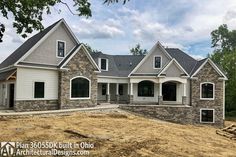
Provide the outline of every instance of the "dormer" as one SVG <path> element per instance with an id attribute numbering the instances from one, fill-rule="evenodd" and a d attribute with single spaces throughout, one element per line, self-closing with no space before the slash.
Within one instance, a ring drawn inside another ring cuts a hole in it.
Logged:
<path id="1" fill-rule="evenodd" d="M 109 66 L 108 62 L 109 60 L 105 58 L 98 58 L 98 65 L 102 72 L 103 71 L 108 71 L 108 64 Z"/>

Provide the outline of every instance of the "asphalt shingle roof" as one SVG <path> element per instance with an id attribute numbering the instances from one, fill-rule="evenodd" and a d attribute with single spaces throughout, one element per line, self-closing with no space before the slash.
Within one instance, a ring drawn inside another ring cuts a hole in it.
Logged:
<path id="1" fill-rule="evenodd" d="M 30 38 L 25 42 L 9 56 L 0 64 L 0 69 L 3 68 L 13 65 L 15 63 L 24 55 L 42 38 L 59 22 L 61 21 L 59 20 L 42 31 L 38 33 Z"/>

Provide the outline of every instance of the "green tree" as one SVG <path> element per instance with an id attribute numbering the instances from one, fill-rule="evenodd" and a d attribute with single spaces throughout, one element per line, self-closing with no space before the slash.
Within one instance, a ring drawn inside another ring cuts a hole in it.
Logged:
<path id="1" fill-rule="evenodd" d="M 87 18 L 92 16 L 91 7 L 90 9 L 91 4 L 90 4 L 89 0 L 69 0 L 73 2 L 73 6 L 75 10 L 75 12 L 74 13 L 68 4 L 68 1 L 64 0 L 10 0 L 0 0 L 0 10 L 2 14 L 2 16 L 8 19 L 9 15 L 13 15 L 14 19 L 13 23 L 13 27 L 16 28 L 16 32 L 22 36 L 23 38 L 27 37 L 27 34 L 31 33 L 35 30 L 41 30 L 44 28 L 42 24 L 43 17 L 43 13 L 46 12 L 46 14 L 50 14 L 51 12 L 51 8 L 57 4 L 65 5 L 68 9 L 73 15 L 83 16 L 87 17 Z M 5 26 L 0 20 L 0 41 L 1 43 L 2 39 L 5 29 Z M 130 0 L 104 0 L 104 4 L 118 3 L 119 1 L 123 1 L 124 4 L 125 2 Z"/>
<path id="2" fill-rule="evenodd" d="M 136 46 L 130 49 L 130 53 L 133 55 L 146 55 L 147 54 L 147 50 L 146 49 L 142 49 L 139 43 L 135 45 Z"/>
<path id="3" fill-rule="evenodd" d="M 219 27 L 211 33 L 212 41 L 212 47 L 215 48 L 215 49 L 212 55 L 210 55 L 210 56 L 213 61 L 221 66 L 225 72 L 229 80 L 227 81 L 226 82 L 226 111 L 229 112 L 233 110 L 236 110 L 236 30 L 229 30 L 227 26 L 227 25 L 224 24 Z"/>
<path id="4" fill-rule="evenodd" d="M 89 53 L 98 53 L 102 51 L 97 50 L 92 48 L 89 44 L 86 43 L 84 44 Z"/>

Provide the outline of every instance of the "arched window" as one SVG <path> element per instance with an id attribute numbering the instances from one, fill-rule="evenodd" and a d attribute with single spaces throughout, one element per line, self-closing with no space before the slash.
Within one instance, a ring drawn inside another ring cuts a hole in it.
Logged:
<path id="1" fill-rule="evenodd" d="M 88 78 L 81 77 L 77 77 L 72 79 L 71 80 L 71 96 L 72 100 L 74 98 L 89 98 L 90 96 L 90 80 L 86 79 Z"/>
<path id="2" fill-rule="evenodd" d="M 215 89 L 214 83 L 206 82 L 205 83 L 201 83 L 200 86 L 200 98 L 204 100 L 204 99 L 207 100 L 212 100 L 214 99 Z"/>
<path id="3" fill-rule="evenodd" d="M 150 81 L 143 81 L 139 83 L 138 84 L 138 96 L 143 97 L 154 97 L 154 83 Z"/>

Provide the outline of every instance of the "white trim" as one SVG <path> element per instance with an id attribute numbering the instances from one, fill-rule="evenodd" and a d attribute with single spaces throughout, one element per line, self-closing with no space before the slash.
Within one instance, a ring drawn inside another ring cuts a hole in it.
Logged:
<path id="1" fill-rule="evenodd" d="M 31 62 L 27 61 L 23 61 L 19 63 L 26 63 L 33 64 L 37 64 L 46 65 L 57 66 L 57 64 L 51 64 L 45 63 Z"/>
<path id="2" fill-rule="evenodd" d="M 215 98 L 215 83 L 211 82 L 203 82 L 201 83 L 200 84 L 200 100 L 214 100 Z M 212 84 L 213 86 L 213 98 L 202 98 L 202 85 L 204 84 Z"/>
<path id="3" fill-rule="evenodd" d="M 191 77 L 189 75 L 184 69 L 177 61 L 177 60 L 173 58 L 167 65 L 168 66 L 166 66 L 162 69 L 158 75 L 159 78 L 162 73 L 163 72 L 169 68 L 169 67 L 173 62 L 176 63 L 177 67 L 187 75 L 186 77 Z M 180 77 L 181 77 L 181 76 L 180 75 Z"/>
<path id="4" fill-rule="evenodd" d="M 101 71 L 108 71 L 108 67 L 109 63 L 108 65 L 109 60 L 106 58 L 98 58 L 98 67 L 99 67 Z M 106 69 L 102 69 L 101 66 L 101 60 L 104 59 L 106 60 Z"/>
<path id="5" fill-rule="evenodd" d="M 222 75 L 224 80 L 228 80 L 228 79 L 225 75 L 215 64 L 210 58 L 207 58 L 203 64 L 197 69 L 191 77 L 192 78 L 203 68 L 205 64 L 209 61 L 210 65 L 214 68 L 219 75 Z"/>
<path id="6" fill-rule="evenodd" d="M 82 76 L 76 76 L 70 79 L 70 90 L 69 88 L 70 92 L 69 90 L 70 94 L 70 98 L 71 100 L 75 100 L 90 99 L 91 97 L 91 80 L 89 78 Z M 72 86 L 71 85 L 73 79 L 77 79 L 75 78 L 81 78 L 85 79 L 89 81 L 89 97 L 80 97 L 72 98 L 71 95 L 72 94 L 71 91 L 72 87 L 71 89 Z"/>
<path id="7" fill-rule="evenodd" d="M 225 120 L 225 80 L 223 80 L 223 120 Z"/>
<path id="8" fill-rule="evenodd" d="M 158 47 L 162 50 L 164 51 L 162 52 L 165 52 L 168 58 L 171 59 L 173 58 L 169 55 L 169 54 L 161 44 L 159 41 L 152 47 L 152 48 L 148 53 L 141 61 L 131 72 L 128 76 L 128 77 L 133 73 L 136 71 L 137 71 L 137 70 L 144 62 L 147 58 L 149 58 L 150 55 L 156 51 L 154 50 Z"/>
<path id="9" fill-rule="evenodd" d="M 162 56 L 160 55 L 154 55 L 153 58 L 153 69 L 161 69 L 162 67 Z M 155 67 L 155 59 L 156 57 L 160 57 L 160 67 L 158 68 Z"/>
<path id="10" fill-rule="evenodd" d="M 56 57 L 59 58 L 64 58 L 66 55 L 66 41 L 60 40 L 56 40 Z M 64 43 L 64 56 L 63 57 L 59 56 L 58 55 L 58 42 L 60 42 Z"/>
<path id="11" fill-rule="evenodd" d="M 200 108 L 200 123 L 215 123 L 215 109 L 209 108 Z M 213 121 L 211 122 L 203 122 L 202 119 L 202 110 L 212 110 L 213 112 Z"/>
<path id="12" fill-rule="evenodd" d="M 0 73 L 14 69 L 14 65 L 11 65 L 0 69 Z"/>
<path id="13" fill-rule="evenodd" d="M 127 77 L 123 77 L 109 76 L 105 76 L 99 75 L 96 77 L 101 78 L 109 78 L 122 79 L 130 79 Z"/>
<path id="14" fill-rule="evenodd" d="M 22 67 L 27 68 L 40 69 L 53 70 L 58 70 L 58 68 L 51 68 L 47 67 L 33 66 L 20 65 L 16 65 L 16 67 Z"/>

